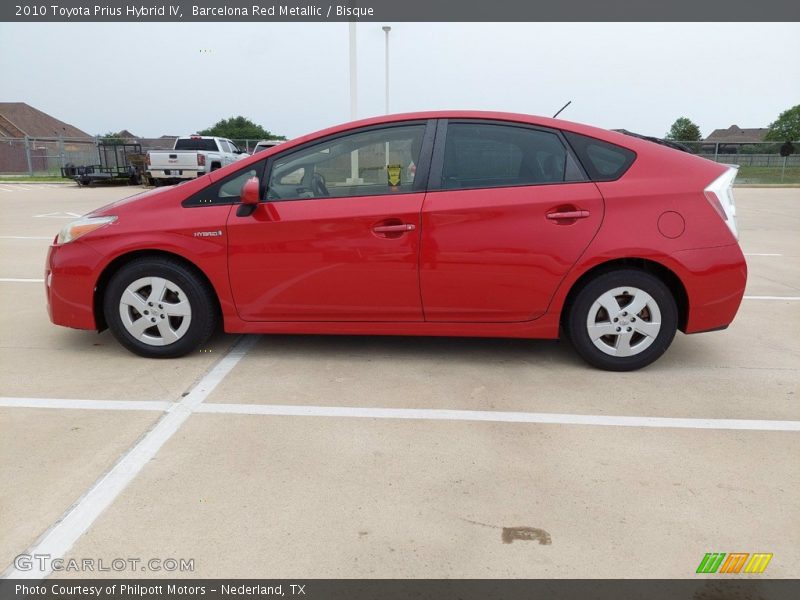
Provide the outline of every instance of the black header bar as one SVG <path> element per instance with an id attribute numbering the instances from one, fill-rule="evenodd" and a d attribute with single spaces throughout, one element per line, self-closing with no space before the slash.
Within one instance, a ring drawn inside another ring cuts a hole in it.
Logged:
<path id="1" fill-rule="evenodd" d="M 800 22 L 800 2 L 796 0 L 421 0 L 346 0 L 318 2 L 311 0 L 286 0 L 282 2 L 267 0 L 154 0 L 4 0 L 0 5 L 0 21 L 15 22 L 344 22 L 352 20 L 370 22 L 719 22 Z M 681 43 L 674 40 L 653 40 L 658 44 Z"/>
<path id="2" fill-rule="evenodd" d="M 583 600 L 711 600 L 737 599 L 780 600 L 800 597 L 800 580 L 771 580 L 756 576 L 746 578 L 716 575 L 686 580 L 377 580 L 320 580 L 316 579 L 278 580 L 166 579 L 93 579 L 0 580 L 0 600 L 271 600 L 275 598 L 291 598 L 297 600 L 524 600 L 538 599 Z"/>

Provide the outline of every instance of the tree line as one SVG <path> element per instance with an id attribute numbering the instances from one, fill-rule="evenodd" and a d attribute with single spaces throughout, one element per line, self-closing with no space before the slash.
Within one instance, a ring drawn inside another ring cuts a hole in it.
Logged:
<path id="1" fill-rule="evenodd" d="M 780 113 L 777 119 L 770 124 L 764 141 L 789 142 L 800 140 L 800 104 Z M 699 126 L 687 117 L 682 116 L 673 123 L 666 135 L 666 139 L 677 141 L 703 141 Z"/>
<path id="2" fill-rule="evenodd" d="M 272 132 L 260 125 L 245 117 L 240 115 L 238 116 L 222 119 L 212 126 L 202 130 L 196 131 L 198 135 L 219 137 L 237 140 L 286 140 L 286 137 Z M 127 140 L 122 137 L 120 132 L 109 132 L 98 137 L 102 138 L 108 143 L 125 143 Z"/>

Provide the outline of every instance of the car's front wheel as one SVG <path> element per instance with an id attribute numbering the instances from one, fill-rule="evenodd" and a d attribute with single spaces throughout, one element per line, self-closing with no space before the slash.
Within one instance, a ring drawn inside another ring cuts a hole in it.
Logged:
<path id="1" fill-rule="evenodd" d="M 661 356 L 671 344 L 677 329 L 678 315 L 675 300 L 668 287 L 658 278 L 650 273 L 635 269 L 622 269 L 604 273 L 587 282 L 576 295 L 569 309 L 565 324 L 568 335 L 577 352 L 590 364 L 601 369 L 616 371 L 628 371 L 641 368 L 651 363 Z"/>
<path id="2" fill-rule="evenodd" d="M 121 344 L 133 352 L 142 356 L 157 358 L 171 358 L 185 355 L 195 350 L 209 338 L 216 327 L 218 318 L 213 293 L 206 282 L 192 270 L 180 262 L 170 258 L 140 258 L 130 262 L 113 275 L 106 289 L 103 306 L 105 319 L 113 334 Z"/>

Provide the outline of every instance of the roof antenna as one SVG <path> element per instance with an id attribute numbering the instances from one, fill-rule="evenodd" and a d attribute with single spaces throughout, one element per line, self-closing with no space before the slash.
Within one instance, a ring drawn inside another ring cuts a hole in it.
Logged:
<path id="1" fill-rule="evenodd" d="M 554 114 L 552 118 L 556 118 L 560 113 L 570 105 L 572 101 L 570 100 L 558 111 Z"/>

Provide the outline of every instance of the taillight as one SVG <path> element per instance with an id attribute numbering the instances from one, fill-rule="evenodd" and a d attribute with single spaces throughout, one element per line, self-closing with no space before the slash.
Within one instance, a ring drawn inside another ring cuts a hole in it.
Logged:
<path id="1" fill-rule="evenodd" d="M 707 190 L 704 193 L 706 197 L 712 206 L 723 220 L 727 222 L 728 217 L 720 201 L 715 192 Z"/>
<path id="2" fill-rule="evenodd" d="M 206 162 L 206 156 L 203 154 L 198 153 L 197 156 L 197 165 L 200 166 L 205 166 Z"/>
<path id="3" fill-rule="evenodd" d="M 732 187 L 738 171 L 738 165 L 726 165 L 728 168 L 723 174 L 711 183 L 704 191 L 704 195 L 714 209 L 730 229 L 736 239 L 738 240 L 735 205 Z"/>

